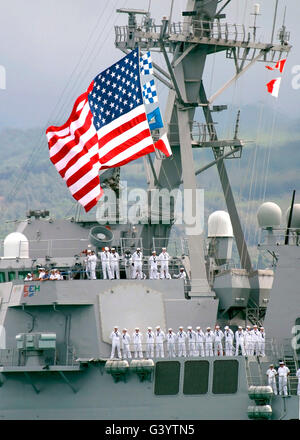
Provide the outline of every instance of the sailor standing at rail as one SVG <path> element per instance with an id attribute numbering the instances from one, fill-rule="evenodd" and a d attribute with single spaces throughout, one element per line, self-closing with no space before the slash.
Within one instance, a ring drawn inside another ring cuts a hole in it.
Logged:
<path id="1" fill-rule="evenodd" d="M 88 262 L 90 271 L 90 279 L 95 280 L 96 278 L 96 270 L 97 260 L 97 256 L 96 256 L 94 251 L 93 251 L 89 254 L 88 258 Z"/>
<path id="2" fill-rule="evenodd" d="M 265 355 L 265 347 L 266 337 L 264 327 L 260 327 L 260 333 L 259 350 L 259 355 L 264 357 Z"/>
<path id="3" fill-rule="evenodd" d="M 152 254 L 149 259 L 150 269 L 150 274 L 149 278 L 152 279 L 157 279 L 159 278 L 158 273 L 158 262 L 159 260 L 156 254 L 156 250 L 152 251 Z"/>
<path id="4" fill-rule="evenodd" d="M 239 346 L 241 349 L 242 355 L 245 356 L 244 338 L 244 332 L 241 326 L 239 326 L 237 331 L 235 332 L 236 348 L 235 355 L 238 356 L 239 354 Z"/>
<path id="5" fill-rule="evenodd" d="M 213 356 L 213 349 L 214 335 L 210 327 L 207 327 L 205 335 L 205 348 L 206 356 Z"/>
<path id="6" fill-rule="evenodd" d="M 142 279 L 143 277 L 142 267 L 143 259 L 143 255 L 140 248 L 137 248 L 135 252 L 133 253 L 132 257 L 132 261 L 134 265 L 133 267 L 133 271 L 132 278 L 135 279 Z"/>
<path id="7" fill-rule="evenodd" d="M 299 368 L 296 373 L 296 377 L 298 378 L 297 395 L 300 396 L 300 368 Z"/>
<path id="8" fill-rule="evenodd" d="M 90 279 L 90 269 L 88 257 L 90 255 L 91 251 L 92 250 L 86 250 L 81 253 L 84 254 L 85 254 L 84 262 L 85 270 L 86 275 L 87 279 Z"/>
<path id="9" fill-rule="evenodd" d="M 166 337 L 167 341 L 167 348 L 169 357 L 176 357 L 175 345 L 176 339 L 176 335 L 173 331 L 171 327 L 170 329 L 169 327 L 168 332 Z"/>
<path id="10" fill-rule="evenodd" d="M 255 354 L 257 357 L 259 354 L 259 345 L 261 340 L 261 336 L 259 331 L 257 325 L 254 325 L 253 328 L 252 333 L 253 351 L 253 355 Z"/>
<path id="11" fill-rule="evenodd" d="M 166 252 L 166 248 L 162 248 L 162 251 L 159 257 L 161 267 L 160 272 L 160 277 L 161 279 L 165 278 L 170 279 L 171 277 L 168 270 L 168 266 L 170 258 L 169 254 Z"/>
<path id="12" fill-rule="evenodd" d="M 225 326 L 224 330 L 225 346 L 225 355 L 228 356 L 233 356 L 233 345 L 234 335 L 233 331 L 228 327 L 230 326 Z"/>
<path id="13" fill-rule="evenodd" d="M 103 279 L 107 280 L 107 276 L 110 279 L 112 279 L 110 264 L 110 254 L 108 246 L 107 248 L 106 246 L 104 250 L 101 254 L 101 259 L 103 275 Z"/>
<path id="14" fill-rule="evenodd" d="M 148 327 L 146 335 L 146 357 L 149 358 L 153 358 L 154 356 L 154 334 L 152 330 L 152 327 Z"/>
<path id="15" fill-rule="evenodd" d="M 163 343 L 165 339 L 165 335 L 163 331 L 160 328 L 160 326 L 156 326 L 155 338 L 156 346 L 156 355 L 157 359 L 159 357 L 164 358 L 164 348 Z"/>
<path id="16" fill-rule="evenodd" d="M 223 353 L 222 340 L 224 337 L 224 335 L 219 325 L 217 325 L 215 326 L 214 337 L 214 354 L 215 356 L 220 355 L 218 356 L 223 356 Z"/>
<path id="17" fill-rule="evenodd" d="M 122 337 L 121 339 L 122 343 L 123 355 L 123 359 L 129 358 L 130 359 L 131 359 L 130 344 L 130 340 L 131 340 L 130 336 L 127 332 L 127 330 L 125 327 L 122 332 Z"/>
<path id="18" fill-rule="evenodd" d="M 177 337 L 178 353 L 178 357 L 182 357 L 180 356 L 186 357 L 186 341 L 187 335 L 185 331 L 183 331 L 183 326 L 181 326 L 180 325 L 179 330 L 177 333 Z"/>
<path id="19" fill-rule="evenodd" d="M 126 275 L 126 279 L 131 279 L 132 277 L 132 256 L 130 250 L 126 250 L 124 256 L 125 271 Z"/>
<path id="20" fill-rule="evenodd" d="M 268 385 L 272 388 L 274 395 L 278 395 L 277 394 L 276 377 L 277 373 L 276 369 L 275 369 L 273 364 L 270 364 L 269 368 L 266 372 L 266 374 L 268 378 Z"/>
<path id="21" fill-rule="evenodd" d="M 117 278 L 115 279 L 120 279 L 119 264 L 119 259 L 120 259 L 119 255 L 116 251 L 115 248 L 111 248 L 110 259 L 110 264 L 112 279 Z"/>
<path id="22" fill-rule="evenodd" d="M 280 363 L 280 367 L 279 367 L 277 372 L 279 377 L 279 394 L 282 395 L 282 391 L 286 397 L 288 395 L 287 388 L 287 377 L 290 373 L 290 371 L 288 367 L 287 368 L 282 360 Z"/>
<path id="23" fill-rule="evenodd" d="M 252 333 L 251 328 L 248 324 L 244 333 L 244 339 L 245 353 L 248 357 L 249 356 L 253 355 L 253 337 Z"/>
<path id="24" fill-rule="evenodd" d="M 193 357 L 196 356 L 196 332 L 191 328 L 193 327 L 189 326 L 187 328 L 187 333 L 188 349 L 189 357 Z"/>
<path id="25" fill-rule="evenodd" d="M 122 359 L 121 358 L 121 354 L 120 345 L 121 335 L 119 331 L 118 330 L 118 326 L 115 326 L 114 329 L 115 330 L 111 333 L 110 338 L 112 341 L 111 359 L 113 359 L 115 354 L 115 351 L 117 348 L 118 358 Z"/>
<path id="26" fill-rule="evenodd" d="M 134 346 L 134 356 L 136 359 L 139 355 L 139 358 L 143 359 L 142 344 L 142 335 L 139 331 L 139 329 L 140 328 L 136 327 L 132 337 Z"/>
<path id="27" fill-rule="evenodd" d="M 205 356 L 204 347 L 204 340 L 205 336 L 200 326 L 197 326 L 196 329 L 196 356 L 200 356 L 203 357 Z"/>

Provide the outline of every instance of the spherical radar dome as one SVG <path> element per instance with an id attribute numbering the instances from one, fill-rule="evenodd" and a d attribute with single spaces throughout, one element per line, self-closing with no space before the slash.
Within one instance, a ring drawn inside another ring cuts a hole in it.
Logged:
<path id="1" fill-rule="evenodd" d="M 281 208 L 275 203 L 271 202 L 266 202 L 261 205 L 258 210 L 257 215 L 258 222 L 260 227 L 263 228 L 272 227 L 276 227 L 280 226 L 281 222 L 282 214 Z"/>
<path id="2" fill-rule="evenodd" d="M 300 229 L 300 204 L 294 204 L 293 209 L 292 217 L 291 228 L 293 228 Z M 286 212 L 286 222 L 288 223 L 289 216 L 290 212 L 290 208 L 288 208 L 288 209 Z"/>
<path id="3" fill-rule="evenodd" d="M 208 221 L 208 238 L 213 237 L 233 237 L 233 232 L 230 218 L 229 214 L 225 211 L 215 211 L 209 216 Z"/>
<path id="4" fill-rule="evenodd" d="M 4 258 L 29 258 L 29 244 L 28 240 L 25 235 L 19 232 L 14 232 L 7 235 L 4 241 Z"/>

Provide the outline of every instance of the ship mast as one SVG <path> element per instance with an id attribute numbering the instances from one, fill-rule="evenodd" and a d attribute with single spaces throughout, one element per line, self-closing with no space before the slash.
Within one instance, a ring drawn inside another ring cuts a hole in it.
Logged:
<path id="1" fill-rule="evenodd" d="M 154 25 L 151 21 L 149 12 L 137 10 L 117 10 L 129 14 L 128 26 L 116 27 L 116 46 L 126 53 L 138 45 L 141 50 L 153 50 L 162 52 L 166 63 L 167 71 L 154 63 L 156 77 L 170 88 L 164 120 L 173 153 L 173 158 L 163 160 L 156 158 L 153 164 L 150 156 L 149 158 L 152 175 L 148 190 L 158 188 L 176 189 L 182 182 L 184 188 L 196 192 L 196 175 L 200 172 L 194 168 L 193 148 L 211 148 L 215 159 L 201 170 L 216 164 L 228 211 L 231 221 L 242 268 L 252 273 L 252 265 L 236 206 L 225 164 L 225 159 L 230 156 L 231 158 L 240 157 L 243 149 L 243 142 L 238 138 L 237 125 L 233 139 L 218 139 L 212 112 L 225 110 L 227 106 L 216 106 L 212 105 L 216 98 L 220 95 L 257 61 L 275 63 L 278 59 L 286 57 L 291 47 L 285 40 L 279 44 L 258 42 L 255 35 L 257 14 L 259 9 L 255 11 L 255 23 L 252 35 L 246 30 L 244 25 L 230 25 L 224 20 L 226 16 L 223 12 L 231 0 L 224 1 L 223 5 L 218 9 L 219 0 L 188 0 L 186 9 L 183 13 L 183 23 L 171 23 L 169 19 L 164 17 L 161 25 Z M 226 57 L 235 60 L 236 74 L 209 98 L 206 93 L 202 78 L 207 55 L 222 51 L 226 53 Z M 198 282 L 193 282 L 191 296 L 210 296 L 211 292 L 207 281 L 203 248 L 203 234 L 187 235 L 192 279 Z M 206 124 L 199 126 L 199 137 L 195 140 L 192 135 L 195 112 L 198 107 L 202 108 Z M 135 14 L 144 14 L 145 20 L 143 26 L 136 26 Z"/>

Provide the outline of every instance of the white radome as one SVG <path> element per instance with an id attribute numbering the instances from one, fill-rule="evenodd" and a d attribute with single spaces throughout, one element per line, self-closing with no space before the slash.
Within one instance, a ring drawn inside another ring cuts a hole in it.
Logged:
<path id="1" fill-rule="evenodd" d="M 29 243 L 27 237 L 23 234 L 19 232 L 14 232 L 7 235 L 4 241 L 4 258 L 29 258 Z"/>
<path id="2" fill-rule="evenodd" d="M 208 221 L 208 238 L 215 237 L 233 237 L 233 232 L 230 218 L 229 214 L 225 211 L 215 211 L 209 216 Z"/>
<path id="3" fill-rule="evenodd" d="M 258 223 L 261 228 L 274 227 L 279 227 L 281 223 L 282 213 L 281 209 L 276 203 L 270 202 L 264 202 L 259 208 L 257 214 Z"/>
<path id="4" fill-rule="evenodd" d="M 294 204 L 293 209 L 292 220 L 291 224 L 291 228 L 293 228 L 300 229 L 300 204 Z M 286 222 L 288 225 L 288 221 L 290 212 L 290 206 L 286 212 Z"/>

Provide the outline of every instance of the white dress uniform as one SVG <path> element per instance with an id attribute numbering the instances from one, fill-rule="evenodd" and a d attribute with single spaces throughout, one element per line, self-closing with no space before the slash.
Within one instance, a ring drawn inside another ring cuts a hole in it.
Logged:
<path id="1" fill-rule="evenodd" d="M 147 333 L 146 334 L 146 357 L 149 358 L 153 358 L 154 356 L 154 335 L 153 331 L 148 329 Z"/>
<path id="2" fill-rule="evenodd" d="M 159 329 L 157 328 L 155 333 L 156 351 L 156 357 L 159 357 L 164 358 L 164 348 L 163 343 L 165 339 L 165 334 L 159 327 Z"/>
<path id="3" fill-rule="evenodd" d="M 123 353 L 123 357 L 124 359 L 128 358 L 131 359 L 130 343 L 131 339 L 129 334 L 126 332 L 127 333 L 123 333 L 121 337 Z"/>
<path id="4" fill-rule="evenodd" d="M 297 395 L 300 396 L 300 368 L 299 368 L 296 373 L 296 377 L 298 378 Z"/>
<path id="5" fill-rule="evenodd" d="M 25 276 L 24 281 L 32 281 L 33 279 L 30 273 L 28 273 L 26 277 Z"/>
<path id="6" fill-rule="evenodd" d="M 266 339 L 264 338 L 266 338 L 265 331 L 260 330 L 260 334 L 259 349 L 259 354 L 264 357 L 265 355 L 265 343 Z"/>
<path id="7" fill-rule="evenodd" d="M 120 279 L 119 264 L 119 262 L 120 258 L 118 253 L 116 252 L 111 252 L 110 255 L 110 264 L 112 279 L 117 278 L 115 279 Z"/>
<path id="8" fill-rule="evenodd" d="M 283 391 L 284 395 L 288 395 L 287 390 L 287 379 L 288 373 L 291 371 L 284 365 L 283 365 L 279 367 L 277 373 L 278 371 L 279 383 L 279 393 L 281 396 Z"/>
<path id="9" fill-rule="evenodd" d="M 200 327 L 196 332 L 196 356 L 200 356 L 203 357 L 205 356 L 204 347 L 204 342 L 205 336 Z"/>
<path id="10" fill-rule="evenodd" d="M 111 332 L 110 338 L 112 341 L 111 359 L 115 358 L 114 357 L 115 351 L 117 348 L 118 358 L 122 359 L 121 358 L 121 354 L 120 345 L 121 335 L 119 331 L 115 329 L 112 333 Z"/>
<path id="11" fill-rule="evenodd" d="M 260 331 L 255 327 L 254 329 L 253 327 L 252 334 L 253 351 L 253 355 L 255 354 L 256 356 L 259 355 L 259 346 L 261 339 Z"/>
<path id="12" fill-rule="evenodd" d="M 187 338 L 188 346 L 189 357 L 193 357 L 197 355 L 196 352 L 196 333 L 192 328 L 188 328 L 187 334 Z"/>
<path id="13" fill-rule="evenodd" d="M 170 258 L 169 254 L 165 251 L 164 251 L 159 255 L 160 267 L 161 265 L 160 272 L 160 277 L 161 279 L 165 278 L 170 279 L 171 277 L 168 270 L 168 266 Z"/>
<path id="14" fill-rule="evenodd" d="M 158 257 L 155 255 L 151 255 L 149 259 L 150 269 L 150 274 L 149 278 L 152 279 L 157 279 L 159 278 L 158 271 Z"/>
<path id="15" fill-rule="evenodd" d="M 84 258 L 85 270 L 87 278 L 88 279 L 90 279 L 90 269 L 89 258 L 88 258 L 90 254 L 91 253 L 87 253 L 85 260 Z"/>
<path id="16" fill-rule="evenodd" d="M 126 253 L 125 251 L 124 257 L 125 271 L 126 275 L 126 279 L 131 279 L 132 277 L 132 257 L 131 253 Z"/>
<path id="17" fill-rule="evenodd" d="M 90 279 L 95 280 L 96 278 L 96 274 L 97 256 L 94 254 L 90 254 L 88 257 L 88 262 L 90 270 Z"/>
<path id="18" fill-rule="evenodd" d="M 138 356 L 142 359 L 143 358 L 142 345 L 142 334 L 139 332 L 134 332 L 132 336 L 132 338 L 134 346 L 134 357 L 137 358 Z"/>
<path id="19" fill-rule="evenodd" d="M 173 277 L 178 279 L 182 279 L 186 280 L 186 272 L 183 270 L 182 272 L 181 270 L 179 274 L 174 274 Z"/>
<path id="20" fill-rule="evenodd" d="M 225 355 L 228 356 L 233 356 L 233 346 L 234 334 L 232 330 L 228 328 L 225 328 L 224 332 L 225 344 Z"/>
<path id="21" fill-rule="evenodd" d="M 213 349 L 214 335 L 212 331 L 206 331 L 205 336 L 205 348 L 206 356 L 213 356 Z"/>
<path id="22" fill-rule="evenodd" d="M 253 354 L 253 335 L 251 330 L 249 329 L 251 328 L 246 328 L 245 332 L 244 333 L 244 338 L 245 354 L 248 356 L 252 356 Z"/>
<path id="23" fill-rule="evenodd" d="M 101 259 L 103 275 L 103 279 L 107 279 L 107 277 L 110 279 L 112 279 L 110 264 L 110 252 L 107 250 L 106 250 L 101 253 Z"/>
<path id="24" fill-rule="evenodd" d="M 269 368 L 266 372 L 266 374 L 268 378 L 268 385 L 272 387 L 273 391 L 274 394 L 277 395 L 277 391 L 276 378 L 277 372 L 275 368 Z"/>
<path id="25" fill-rule="evenodd" d="M 238 356 L 239 352 L 239 347 L 241 347 L 242 355 L 245 356 L 246 352 L 245 354 L 244 339 L 244 332 L 242 329 L 241 331 L 237 330 L 235 333 L 236 346 L 236 350 L 235 355 Z"/>
<path id="26" fill-rule="evenodd" d="M 187 336 L 186 332 L 180 329 L 179 330 L 177 333 L 177 337 L 178 353 L 178 357 L 182 357 L 180 356 L 186 357 L 186 340 Z"/>
<path id="27" fill-rule="evenodd" d="M 222 340 L 224 337 L 223 331 L 218 328 L 214 330 L 214 355 L 217 356 L 219 352 L 219 356 L 223 356 L 223 351 Z"/>
<path id="28" fill-rule="evenodd" d="M 132 256 L 132 262 L 134 263 L 132 277 L 134 279 L 142 279 L 143 277 L 142 267 L 143 261 L 143 255 L 141 251 L 135 251 Z"/>
<path id="29" fill-rule="evenodd" d="M 167 344 L 167 348 L 169 357 L 176 357 L 175 345 L 176 339 L 176 334 L 172 331 L 168 331 L 167 335 L 166 336 Z"/>

